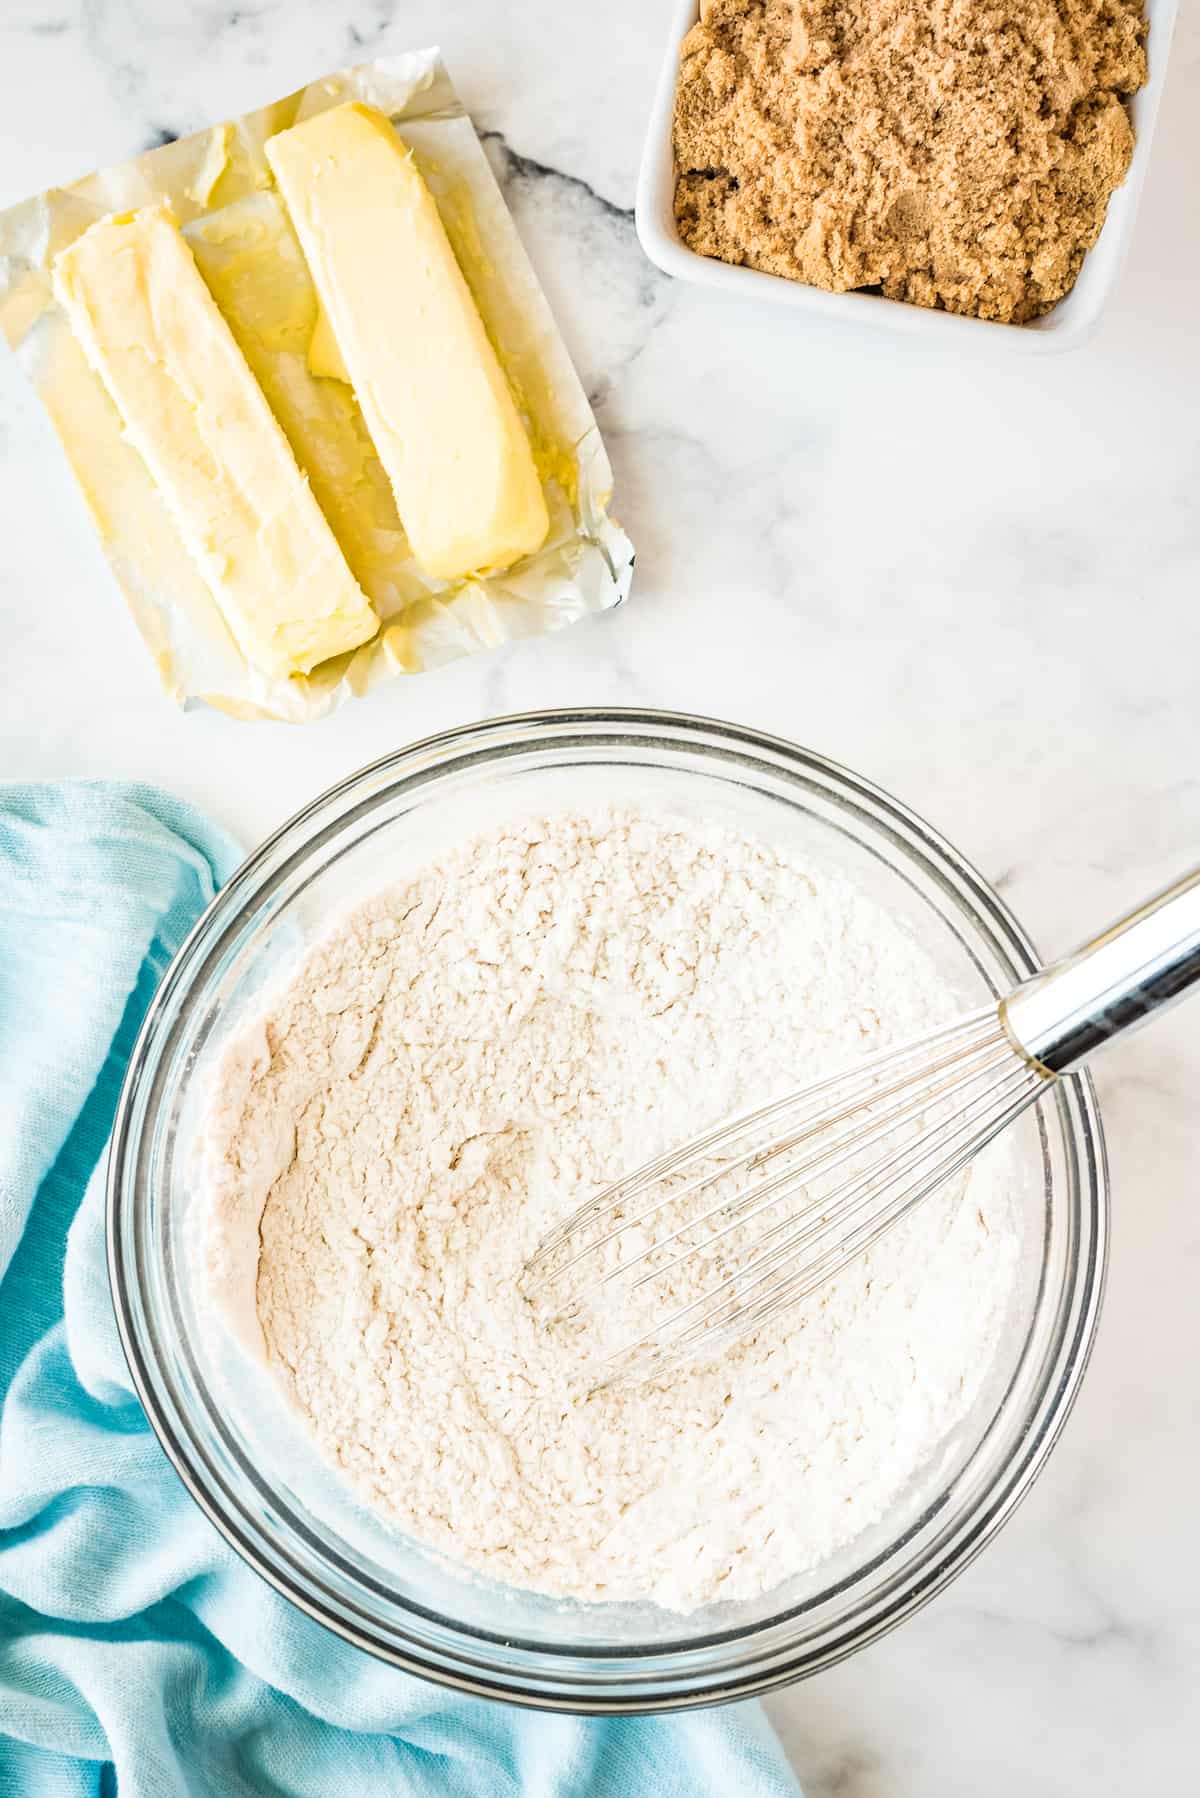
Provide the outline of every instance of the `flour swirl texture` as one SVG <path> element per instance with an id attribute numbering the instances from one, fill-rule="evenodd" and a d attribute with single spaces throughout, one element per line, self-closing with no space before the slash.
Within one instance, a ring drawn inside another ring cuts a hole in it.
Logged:
<path id="1" fill-rule="evenodd" d="M 587 1329 L 547 1327 L 519 1290 L 521 1267 L 545 1228 L 628 1167 L 735 1109 L 758 1103 L 952 1017 L 960 1000 L 910 933 L 838 870 L 805 863 L 753 836 L 659 812 L 564 811 L 494 826 L 343 916 L 224 1056 L 204 1127 L 204 1273 L 230 1327 L 268 1366 L 321 1454 L 386 1523 L 481 1574 L 522 1587 L 583 1600 L 652 1600 L 683 1613 L 719 1600 L 755 1598 L 826 1559 L 885 1514 L 975 1404 L 992 1368 L 1015 1278 L 1020 1231 L 1011 1162 L 995 1155 L 933 1199 L 791 1317 L 717 1361 L 654 1384 L 587 1394 Z"/>

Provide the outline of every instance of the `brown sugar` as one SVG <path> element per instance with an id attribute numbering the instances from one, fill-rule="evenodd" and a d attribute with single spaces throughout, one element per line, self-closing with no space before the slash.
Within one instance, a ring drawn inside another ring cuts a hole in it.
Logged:
<path id="1" fill-rule="evenodd" d="M 1128 170 L 1134 135 L 1122 101 L 1147 79 L 1143 0 L 701 0 L 701 18 L 684 39 L 674 121 L 676 221 L 684 244 L 701 254 L 837 291 L 873 287 L 891 298 L 1017 324 L 1045 312 L 1070 290 L 1103 224 L 1108 199 Z"/>

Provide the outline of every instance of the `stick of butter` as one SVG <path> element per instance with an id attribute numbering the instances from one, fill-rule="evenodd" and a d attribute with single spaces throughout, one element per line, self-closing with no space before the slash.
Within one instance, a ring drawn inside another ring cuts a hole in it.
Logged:
<path id="1" fill-rule="evenodd" d="M 120 413 L 125 434 L 144 461 L 247 662 L 271 677 L 301 673 L 370 639 L 379 621 L 363 596 L 265 398 L 202 278 L 167 206 L 159 203 L 130 214 L 112 214 L 97 221 L 62 251 L 53 263 L 53 288 L 80 346 Z"/>
<path id="2" fill-rule="evenodd" d="M 412 157 L 382 112 L 352 101 L 326 110 L 266 141 L 266 154 L 295 226 L 328 324 L 396 498 L 397 508 L 417 561 L 427 573 L 450 580 L 507 566 L 540 547 L 548 531 L 548 513 L 529 442 L 505 377 L 433 201 Z"/>

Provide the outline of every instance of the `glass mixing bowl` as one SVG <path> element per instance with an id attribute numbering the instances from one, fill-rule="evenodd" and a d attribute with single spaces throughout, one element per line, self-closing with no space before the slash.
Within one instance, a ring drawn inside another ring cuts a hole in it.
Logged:
<path id="1" fill-rule="evenodd" d="M 880 789 L 811 753 L 743 728 L 680 716 L 630 711 L 571 711 L 486 722 L 433 737 L 345 780 L 274 834 L 220 891 L 165 975 L 135 1048 L 114 1134 L 109 1189 L 109 1274 L 132 1375 L 156 1432 L 194 1497 L 248 1563 L 302 1609 L 359 1646 L 407 1670 L 480 1695 L 577 1712 L 628 1712 L 690 1706 L 754 1694 L 829 1666 L 911 1614 L 971 1560 L 1027 1491 L 1064 1422 L 1084 1370 L 1100 1303 L 1108 1220 L 1102 1136 L 1091 1085 L 1077 1076 L 1060 1083 L 1016 1128 L 1025 1242 L 1022 1271 L 996 1364 L 979 1404 L 884 1519 L 830 1561 L 755 1602 L 724 1603 L 681 1618 L 651 1605 L 570 1603 L 491 1583 L 392 1532 L 358 1505 L 318 1458 L 264 1373 L 244 1359 L 198 1299 L 189 1271 L 189 1208 L 196 1129 L 213 1060 L 295 958 L 348 905 L 498 817 L 606 799 L 721 820 L 842 869 L 903 920 L 972 1006 L 1035 970 L 1034 950 L 1000 899 L 947 842 Z"/>

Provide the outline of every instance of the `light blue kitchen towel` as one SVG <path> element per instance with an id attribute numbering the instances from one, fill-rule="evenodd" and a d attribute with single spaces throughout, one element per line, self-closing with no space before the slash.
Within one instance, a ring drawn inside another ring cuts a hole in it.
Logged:
<path id="1" fill-rule="evenodd" d="M 172 953 L 238 858 L 234 844 L 189 808 L 150 788 L 86 781 L 0 790 L 0 1796 L 27 1798 L 511 1798 L 796 1798 L 797 1789 L 758 1707 L 742 1706 L 672 1718 L 591 1721 L 541 1715 L 455 1695 L 384 1666 L 333 1637 L 274 1593 L 237 1559 L 189 1498 L 150 1431 L 127 1376 L 109 1296 L 104 1249 L 104 1159 L 120 1084 L 139 1021 Z"/>

